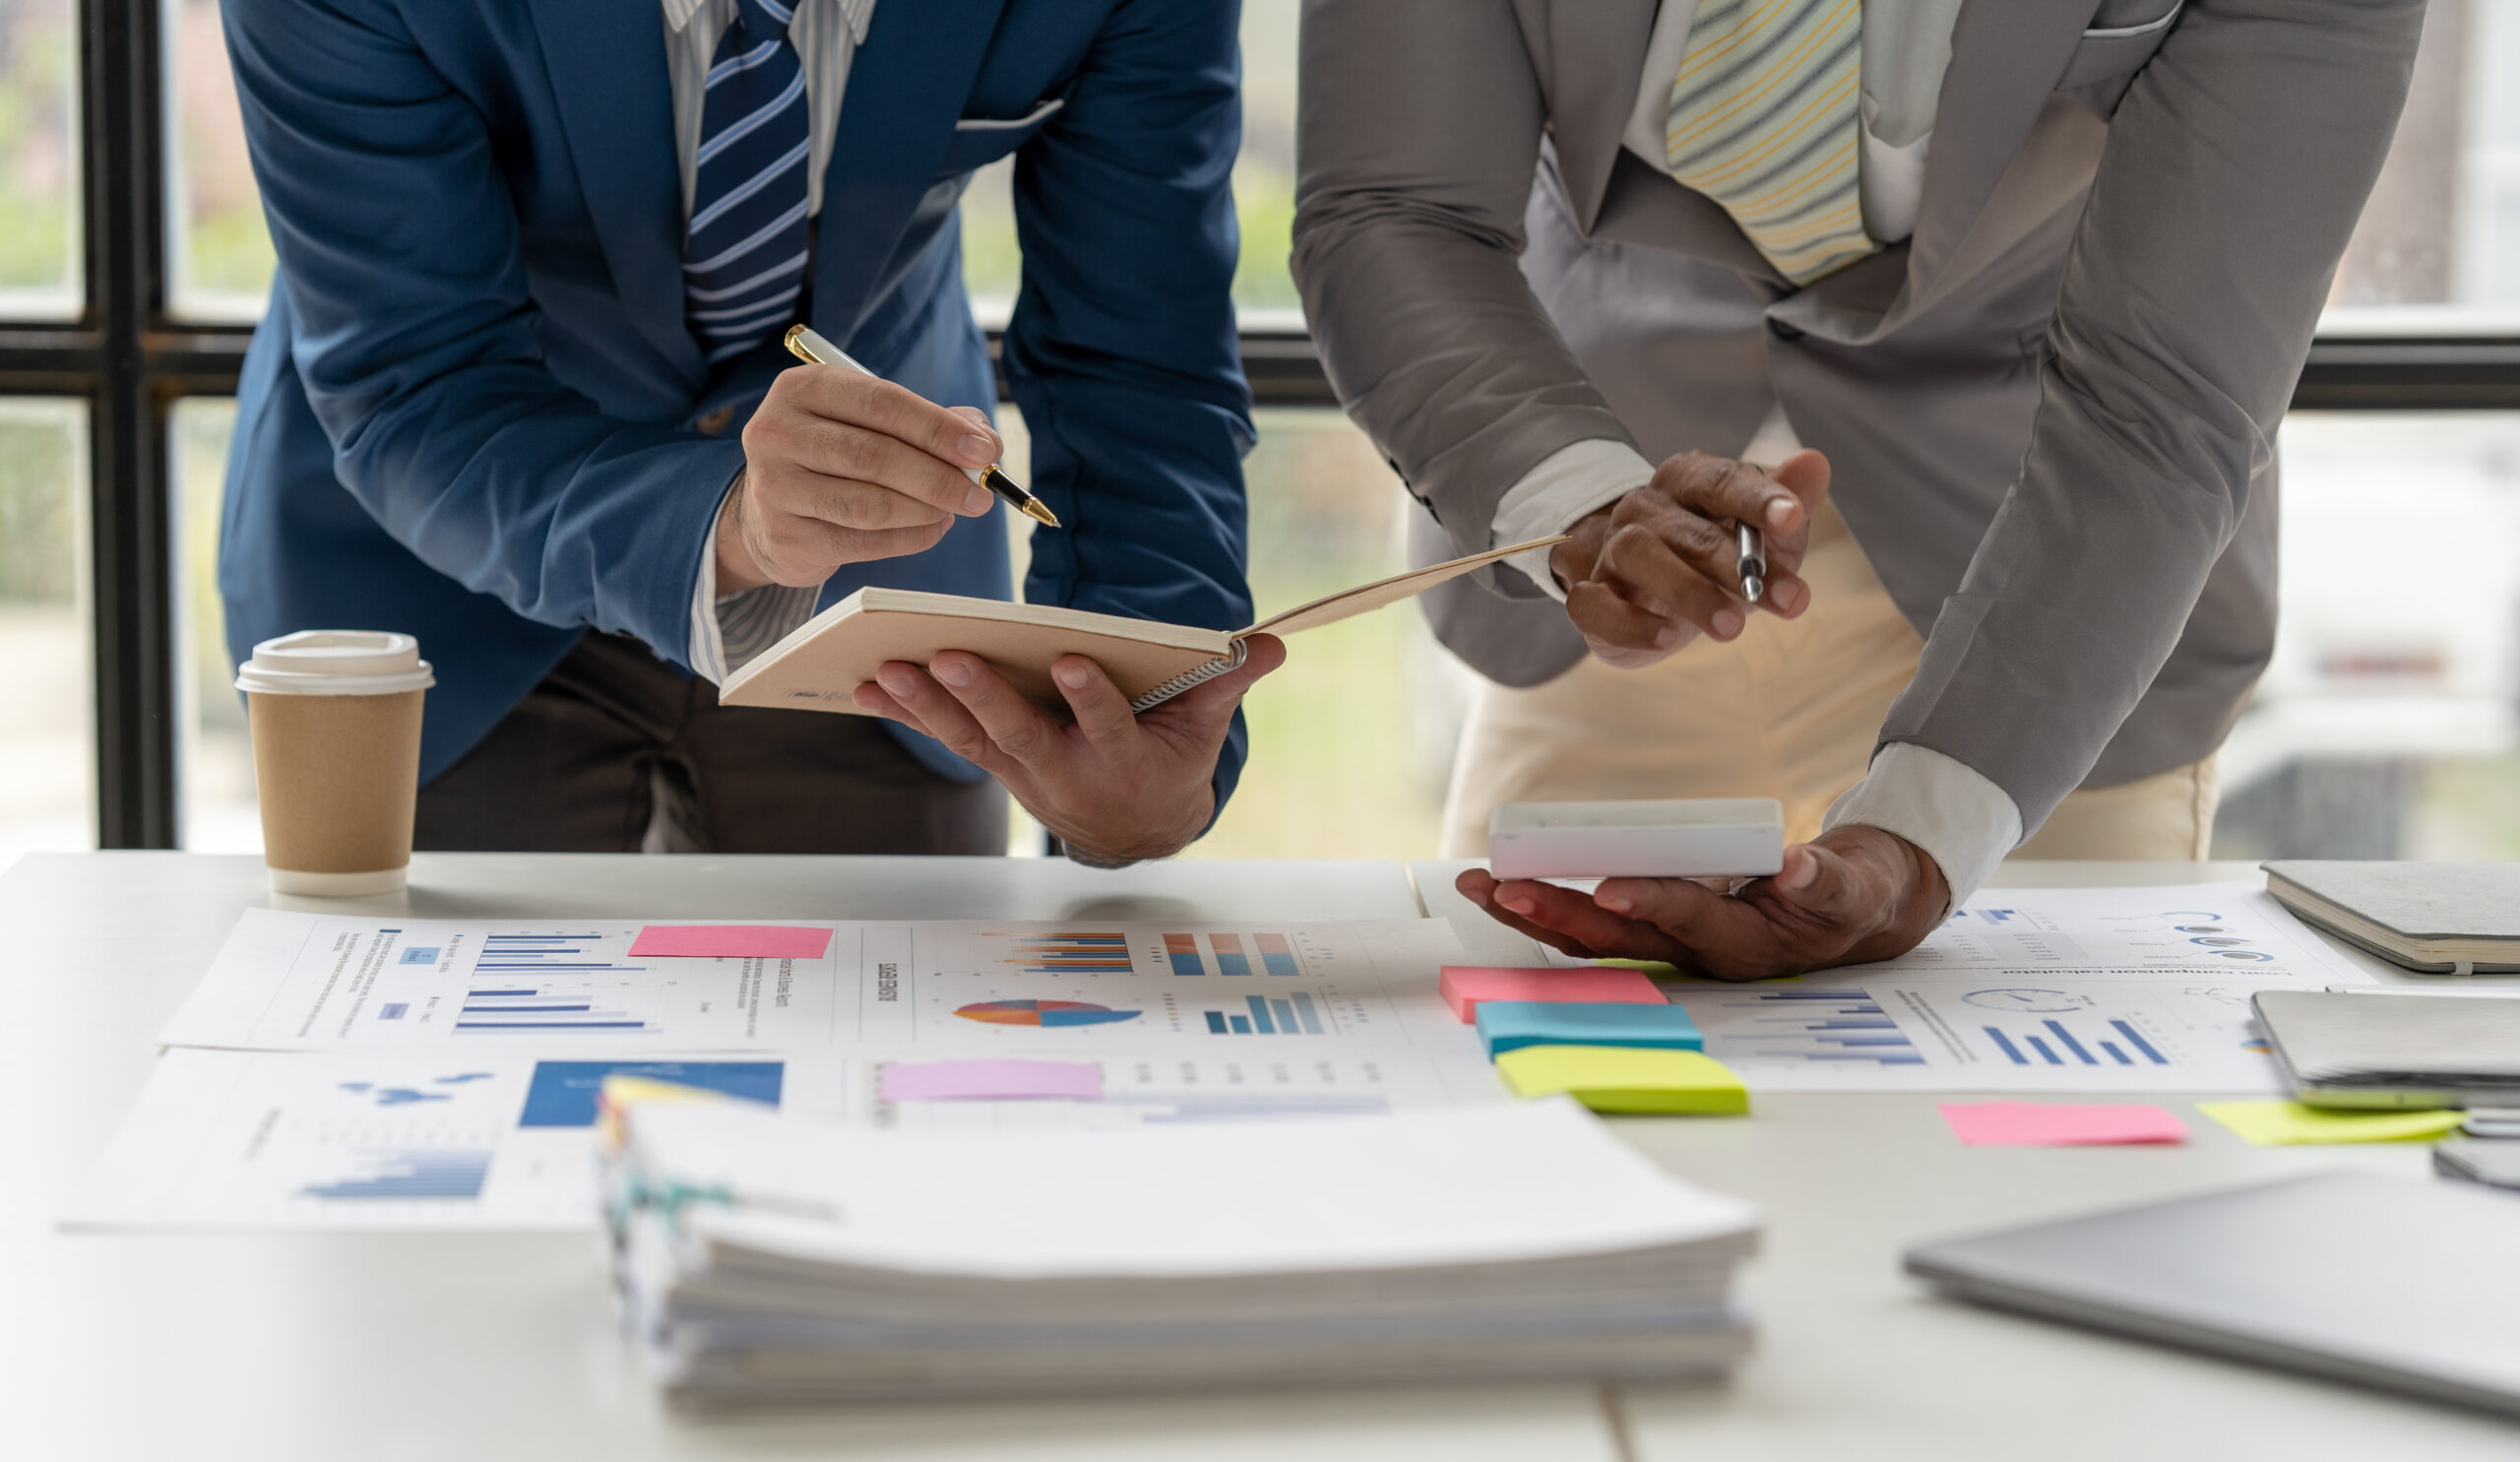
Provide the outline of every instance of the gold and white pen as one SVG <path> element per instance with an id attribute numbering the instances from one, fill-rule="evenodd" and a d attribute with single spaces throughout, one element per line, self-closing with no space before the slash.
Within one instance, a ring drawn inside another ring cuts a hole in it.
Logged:
<path id="1" fill-rule="evenodd" d="M 982 469 L 963 469 L 965 475 L 1012 507 L 1047 527 L 1060 528 L 1059 520 L 1042 501 L 1013 480 L 996 463 Z M 790 352 L 806 362 L 840 366 L 872 377 L 876 375 L 808 326 L 800 323 L 788 330 L 784 341 Z"/>

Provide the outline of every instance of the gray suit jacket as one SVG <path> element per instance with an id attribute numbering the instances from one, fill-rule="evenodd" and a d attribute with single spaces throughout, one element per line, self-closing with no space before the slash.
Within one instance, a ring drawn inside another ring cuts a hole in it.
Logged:
<path id="1" fill-rule="evenodd" d="M 1450 540 L 1423 534 L 1426 553 L 1483 550 L 1499 498 L 1535 464 L 1581 439 L 1625 439 L 1654 461 L 1685 448 L 1737 453 L 1774 400 L 1834 468 L 1832 496 L 1895 601 L 1927 640 L 1922 667 L 1881 732 L 1968 763 L 2014 797 L 2028 833 L 2076 786 L 2118 784 L 2200 759 L 2220 744 L 2272 651 L 2275 567 L 2273 442 L 2334 271 L 2392 136 L 2422 25 L 2420 0 L 1967 0 L 1958 17 L 1912 239 L 1796 291 L 1716 205 L 1621 152 L 1656 0 L 1306 0 L 1293 268 L 1333 385 Z M 1509 569 L 1428 606 L 1447 645 L 1508 684 L 1548 679 L 1583 652 L 1561 609 Z"/>

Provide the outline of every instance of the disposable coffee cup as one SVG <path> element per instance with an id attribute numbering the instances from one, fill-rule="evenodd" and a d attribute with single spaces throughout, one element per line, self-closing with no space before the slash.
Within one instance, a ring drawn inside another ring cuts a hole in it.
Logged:
<path id="1" fill-rule="evenodd" d="M 410 634 L 312 629 L 262 642 L 239 671 L 236 684 L 247 696 L 269 878 L 274 892 L 342 897 L 398 891 L 406 886 L 412 837 L 424 691 L 435 680 Z"/>

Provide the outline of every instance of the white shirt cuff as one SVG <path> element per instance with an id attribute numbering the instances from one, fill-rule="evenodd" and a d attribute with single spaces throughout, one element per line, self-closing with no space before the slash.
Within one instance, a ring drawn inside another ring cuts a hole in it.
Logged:
<path id="1" fill-rule="evenodd" d="M 1877 827 L 1915 844 L 1936 861 L 1950 890 L 1951 907 L 1956 908 L 1984 883 L 2022 837 L 2022 820 L 2015 800 L 1981 773 L 1954 758 L 1916 744 L 1893 742 L 1876 754 L 1864 779 L 1834 802 L 1823 820 L 1823 831 L 1852 823 Z"/>
<path id="2" fill-rule="evenodd" d="M 689 637 L 689 664 L 696 674 L 720 685 L 733 672 L 813 617 L 821 587 L 763 586 L 721 597 L 716 592 L 715 564 L 718 524 L 723 513 L 723 497 L 720 515 L 714 515 L 704 545 L 693 594 Z"/>
<path id="3" fill-rule="evenodd" d="M 1505 493 L 1491 522 L 1491 548 L 1562 534 L 1585 516 L 1653 481 L 1654 466 L 1624 442 L 1608 439 L 1588 439 L 1564 447 L 1538 464 Z M 1567 598 L 1548 567 L 1549 548 L 1537 548 L 1505 560 L 1552 598 L 1562 603 Z"/>

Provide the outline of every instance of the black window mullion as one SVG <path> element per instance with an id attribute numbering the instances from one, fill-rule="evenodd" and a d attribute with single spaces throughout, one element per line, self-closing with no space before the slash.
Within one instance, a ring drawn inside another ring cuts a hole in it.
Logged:
<path id="1" fill-rule="evenodd" d="M 81 0 L 82 89 L 88 319 L 96 353 L 90 403 L 94 633 L 98 843 L 105 848 L 174 848 L 177 837 L 176 732 L 167 431 L 169 398 L 152 378 L 148 334 L 165 300 L 160 30 L 158 0 Z"/>

